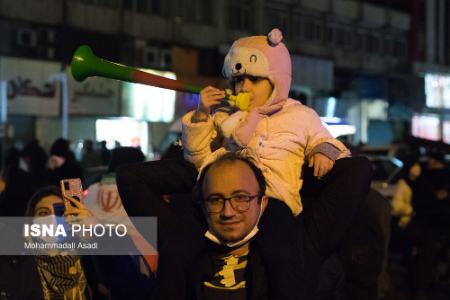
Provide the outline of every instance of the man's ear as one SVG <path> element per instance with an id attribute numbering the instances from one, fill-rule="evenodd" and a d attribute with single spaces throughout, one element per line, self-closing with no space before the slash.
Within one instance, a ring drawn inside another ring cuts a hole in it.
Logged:
<path id="1" fill-rule="evenodd" d="M 262 211 L 261 214 L 262 214 L 266 208 L 268 204 L 269 198 L 268 196 L 264 195 L 263 197 L 262 195 L 261 202 Z"/>

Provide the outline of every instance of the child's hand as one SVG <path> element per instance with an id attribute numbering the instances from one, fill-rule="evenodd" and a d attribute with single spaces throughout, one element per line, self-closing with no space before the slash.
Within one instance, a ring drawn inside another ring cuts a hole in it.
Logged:
<path id="1" fill-rule="evenodd" d="M 225 96 L 225 91 L 223 90 L 218 89 L 211 86 L 206 86 L 208 87 L 203 88 L 200 93 L 200 99 L 197 110 L 200 114 L 210 115 L 213 106 L 219 105 L 221 101 Z"/>
<path id="2" fill-rule="evenodd" d="M 309 163 L 309 167 L 313 167 L 314 165 L 314 176 L 319 178 L 320 179 L 324 176 L 332 169 L 334 165 L 334 161 L 330 159 L 326 156 L 324 154 L 317 152 L 319 153 L 316 153 L 310 158 Z"/>

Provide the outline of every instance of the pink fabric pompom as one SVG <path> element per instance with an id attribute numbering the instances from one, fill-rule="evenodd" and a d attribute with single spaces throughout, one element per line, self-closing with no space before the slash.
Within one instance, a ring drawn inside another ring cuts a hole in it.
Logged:
<path id="1" fill-rule="evenodd" d="M 282 41 L 283 37 L 282 32 L 277 28 L 275 28 L 271 30 L 271 31 L 268 35 L 268 39 L 270 43 L 271 44 L 275 46 L 279 44 Z"/>

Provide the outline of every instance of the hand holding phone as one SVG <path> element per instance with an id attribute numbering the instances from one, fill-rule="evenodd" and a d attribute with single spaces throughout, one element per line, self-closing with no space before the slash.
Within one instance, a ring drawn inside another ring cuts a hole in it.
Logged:
<path id="1" fill-rule="evenodd" d="M 73 178 L 71 179 L 64 179 L 60 181 L 60 185 L 62 193 L 63 194 L 66 211 L 68 211 L 72 208 L 76 208 L 77 206 L 77 202 L 81 202 L 83 198 L 83 190 L 81 180 L 80 178 Z"/>
<path id="2" fill-rule="evenodd" d="M 82 201 L 83 197 L 83 190 L 80 178 L 75 178 L 71 179 L 65 179 L 60 181 L 61 189 L 64 198 L 65 208 L 65 217 L 71 216 L 71 221 L 76 221 L 83 218 L 92 216 L 92 213 L 90 211 Z"/>

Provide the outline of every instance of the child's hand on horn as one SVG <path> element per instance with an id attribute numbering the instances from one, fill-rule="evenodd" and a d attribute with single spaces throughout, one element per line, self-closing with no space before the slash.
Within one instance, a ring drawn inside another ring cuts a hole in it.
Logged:
<path id="1" fill-rule="evenodd" d="M 200 95 L 200 99 L 197 110 L 195 112 L 191 120 L 194 123 L 205 121 L 207 121 L 209 116 L 211 113 L 214 106 L 218 106 L 221 102 L 225 95 L 225 91 L 211 86 L 207 86 L 201 90 Z"/>

